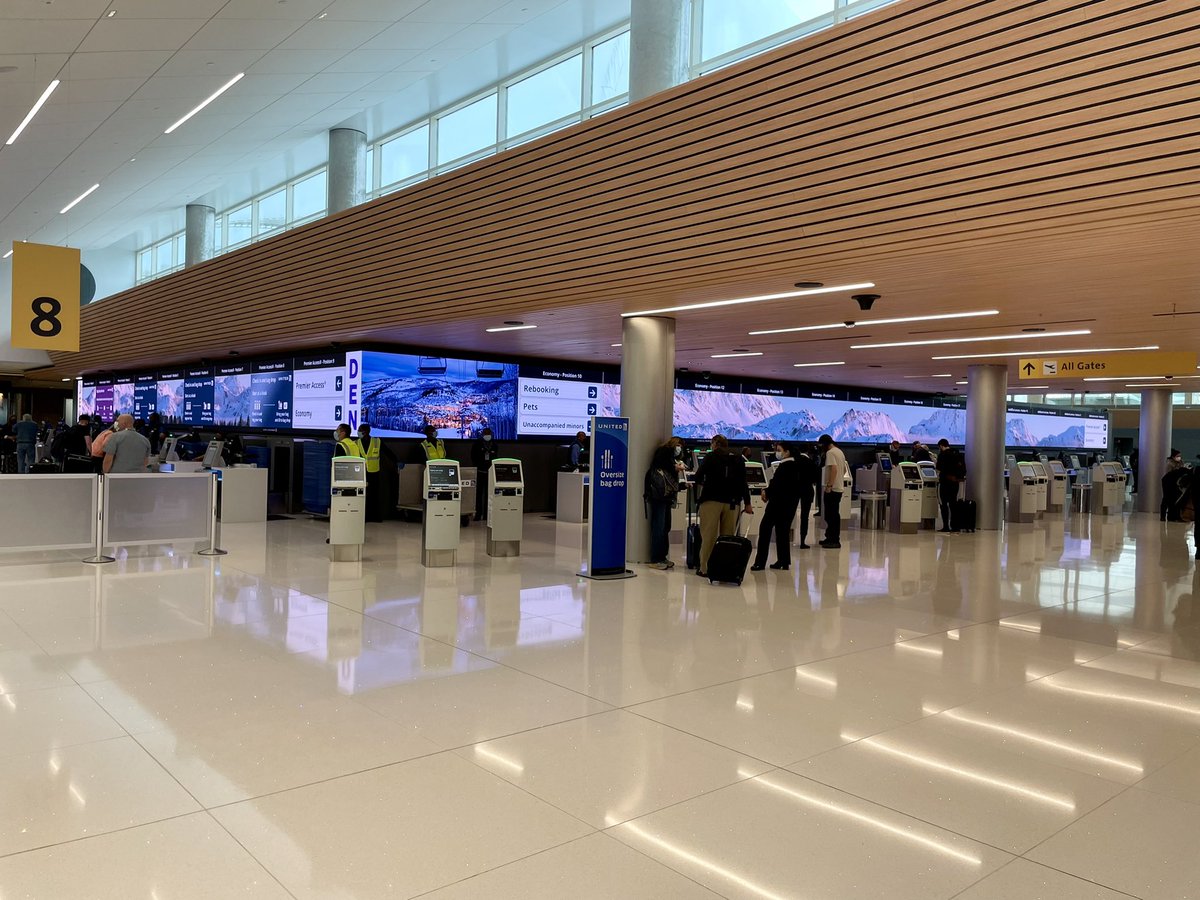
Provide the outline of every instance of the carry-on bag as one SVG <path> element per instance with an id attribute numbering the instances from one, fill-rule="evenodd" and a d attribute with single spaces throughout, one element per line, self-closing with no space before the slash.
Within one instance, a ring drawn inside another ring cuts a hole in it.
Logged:
<path id="1" fill-rule="evenodd" d="M 697 569 L 699 565 L 702 538 L 700 526 L 692 521 L 691 506 L 689 502 L 688 515 L 688 522 L 685 533 L 685 561 L 688 569 Z"/>
<path id="2" fill-rule="evenodd" d="M 967 500 L 957 500 L 952 504 L 951 515 L 951 526 L 952 530 L 964 532 L 976 532 L 977 506 L 975 501 Z"/>
<path id="3" fill-rule="evenodd" d="M 717 538 L 710 555 L 706 574 L 710 582 L 724 582 L 741 585 L 750 561 L 753 549 L 753 543 L 750 539 L 737 535 L 725 535 Z"/>

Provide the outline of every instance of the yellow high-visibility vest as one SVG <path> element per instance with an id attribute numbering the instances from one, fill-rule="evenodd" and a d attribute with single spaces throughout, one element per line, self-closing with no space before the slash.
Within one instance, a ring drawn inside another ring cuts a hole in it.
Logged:
<path id="1" fill-rule="evenodd" d="M 366 471 L 369 473 L 378 473 L 380 469 L 381 440 L 376 437 L 369 438 L 369 444 L 364 447 L 361 437 L 357 441 L 361 455 L 366 459 Z"/>
<path id="2" fill-rule="evenodd" d="M 349 457 L 362 458 L 362 455 L 356 442 L 349 438 L 337 441 L 338 452 L 340 456 Z"/>
<path id="3" fill-rule="evenodd" d="M 421 445 L 426 455 L 427 460 L 441 460 L 447 458 L 446 450 L 442 439 L 437 439 L 436 444 L 432 444 L 427 440 L 421 442 Z"/>

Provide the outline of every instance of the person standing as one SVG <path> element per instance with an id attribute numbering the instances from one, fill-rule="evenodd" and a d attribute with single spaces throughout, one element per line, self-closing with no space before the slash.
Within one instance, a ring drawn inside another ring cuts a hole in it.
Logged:
<path id="1" fill-rule="evenodd" d="M 38 436 L 38 427 L 30 414 L 25 414 L 14 428 L 18 474 L 27 474 L 35 459 Z"/>
<path id="2" fill-rule="evenodd" d="M 431 425 L 427 425 L 424 430 L 425 440 L 421 442 L 421 447 L 424 452 L 426 461 L 435 460 L 442 460 L 447 458 L 446 448 L 443 441 L 438 437 L 437 430 Z"/>
<path id="3" fill-rule="evenodd" d="M 471 447 L 471 455 L 472 465 L 477 469 L 476 484 L 476 502 L 475 521 L 481 521 L 487 519 L 489 474 L 493 459 L 497 458 L 499 454 L 497 446 L 493 440 L 494 436 L 491 427 L 486 427 Z"/>
<path id="4" fill-rule="evenodd" d="M 911 458 L 912 462 L 926 462 L 933 461 L 930 452 L 926 446 L 918 440 L 913 442 L 913 445 Z"/>
<path id="5" fill-rule="evenodd" d="M 770 547 L 772 530 L 775 534 L 776 550 L 776 562 L 771 565 L 771 569 L 786 570 L 790 567 L 789 532 L 797 510 L 803 489 L 801 468 L 797 464 L 788 445 L 782 442 L 775 444 L 775 453 L 779 460 L 769 484 L 762 492 L 766 503 L 760 527 L 756 558 L 750 570 L 759 571 L 765 569 Z M 811 484 L 808 491 L 811 499 Z"/>
<path id="6" fill-rule="evenodd" d="M 669 558 L 671 512 L 675 508 L 680 487 L 678 477 L 674 448 L 668 443 L 656 449 L 650 467 L 645 476 L 644 497 L 650 522 L 650 565 L 664 570 L 673 568 L 675 564 Z"/>
<path id="7" fill-rule="evenodd" d="M 589 466 L 588 456 L 587 439 L 585 432 L 580 431 L 576 434 L 574 442 L 570 446 L 570 464 L 573 471 L 578 471 Z"/>
<path id="8" fill-rule="evenodd" d="M 365 522 L 383 522 L 382 508 L 383 494 L 381 482 L 381 467 L 380 463 L 382 444 L 381 439 L 372 437 L 370 425 L 364 423 L 359 426 L 357 445 L 360 454 L 366 461 L 366 476 L 367 480 Z"/>
<path id="9" fill-rule="evenodd" d="M 741 455 L 730 451 L 727 438 L 718 434 L 711 440 L 710 453 L 706 455 L 695 476 L 696 484 L 700 486 L 699 518 L 702 540 L 698 572 L 701 577 L 707 577 L 707 565 L 718 536 L 734 534 L 737 528 L 739 503 L 743 505 L 745 515 L 753 514 L 749 489 L 746 479 L 744 462 Z"/>
<path id="10" fill-rule="evenodd" d="M 335 455 L 345 457 L 361 458 L 362 455 L 357 444 L 351 437 L 351 430 L 348 424 L 343 423 L 338 425 L 334 433 L 336 444 Z"/>
<path id="11" fill-rule="evenodd" d="M 848 472 L 846 458 L 830 434 L 822 434 L 818 441 L 818 447 L 824 455 L 824 461 L 822 469 L 822 507 L 826 524 L 825 538 L 820 543 L 821 547 L 829 549 L 841 548 L 840 535 L 841 529 L 840 506 L 844 489 L 844 480 Z"/>
<path id="12" fill-rule="evenodd" d="M 79 416 L 77 424 L 68 429 L 63 440 L 62 451 L 64 456 L 90 456 L 91 445 L 92 441 L 91 434 L 91 419 L 88 414 Z"/>
<path id="13" fill-rule="evenodd" d="M 953 526 L 951 512 L 953 503 L 958 499 L 959 488 L 966 475 L 965 461 L 961 452 L 951 447 L 947 439 L 942 438 L 938 443 L 938 454 L 936 463 L 939 479 L 939 502 L 942 519 L 941 533 L 961 530 Z"/>
<path id="14" fill-rule="evenodd" d="M 887 451 L 892 463 L 893 467 L 898 466 L 902 459 L 901 445 L 899 440 L 892 440 Z"/>
<path id="15" fill-rule="evenodd" d="M 814 455 L 808 452 L 801 452 L 793 458 L 796 466 L 799 471 L 800 493 L 799 498 L 800 520 L 799 547 L 803 549 L 811 548 L 807 543 L 813 504 L 816 494 L 817 486 L 821 479 L 822 474 L 820 465 Z"/>
<path id="16" fill-rule="evenodd" d="M 148 470 L 150 454 L 150 442 L 134 429 L 134 420 L 131 414 L 121 414 L 115 424 L 117 430 L 104 445 L 104 458 L 102 466 L 104 474 L 144 473 Z"/>

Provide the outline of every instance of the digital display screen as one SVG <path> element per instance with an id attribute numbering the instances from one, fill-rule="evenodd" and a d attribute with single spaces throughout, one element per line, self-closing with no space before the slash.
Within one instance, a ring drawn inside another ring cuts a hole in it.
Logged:
<path id="1" fill-rule="evenodd" d="M 185 423 L 184 414 L 184 378 L 183 371 L 176 372 L 160 373 L 157 384 L 156 408 L 164 424 L 176 425 Z"/>
<path id="2" fill-rule="evenodd" d="M 338 482 L 365 483 L 365 464 L 362 460 L 348 459 L 334 459 L 334 466 L 333 481 Z"/>
<path id="3" fill-rule="evenodd" d="M 761 465 L 747 464 L 745 467 L 747 483 L 752 486 L 766 484 L 765 471 Z"/>
<path id="4" fill-rule="evenodd" d="M 211 369 L 193 369 L 186 372 L 183 388 L 183 423 L 195 427 L 213 426 L 214 422 L 215 388 L 215 380 Z"/>
<path id="5" fill-rule="evenodd" d="M 456 466 L 445 466 L 431 465 L 427 467 L 428 476 L 430 485 L 436 487 L 454 487 L 458 486 L 459 482 L 458 470 Z"/>
<path id="6" fill-rule="evenodd" d="M 923 480 L 921 474 L 920 469 L 914 464 L 902 464 L 900 468 L 905 482 L 918 482 Z"/>
<path id="7" fill-rule="evenodd" d="M 107 382 L 99 382 L 95 388 L 93 415 L 106 423 L 113 421 L 114 417 L 114 385 Z"/>
<path id="8" fill-rule="evenodd" d="M 494 463 L 493 467 L 495 474 L 495 482 L 518 483 L 522 481 L 521 465 L 510 463 Z"/>
<path id="9" fill-rule="evenodd" d="M 122 414 L 135 414 L 135 386 L 131 377 L 117 378 L 112 387 L 112 403 L 113 419 Z"/>
<path id="10" fill-rule="evenodd" d="M 255 364 L 250 383 L 250 427 L 269 429 L 291 429 L 292 422 L 294 373 L 287 362 Z"/>
<path id="11" fill-rule="evenodd" d="M 153 375 L 141 375 L 136 377 L 134 384 L 133 414 L 136 419 L 147 420 L 152 413 L 156 411 L 157 391 L 157 378 Z"/>
<path id="12" fill-rule="evenodd" d="M 619 414 L 620 384 L 605 384 L 603 372 L 561 366 L 521 365 L 517 388 L 517 432 L 521 435 L 544 435 L 565 436 L 589 430 L 592 416 L 615 416 Z"/>
<path id="13" fill-rule="evenodd" d="M 210 441 L 202 461 L 202 466 L 206 468 L 211 468 L 221 463 L 224 445 L 224 441 Z"/>
<path id="14" fill-rule="evenodd" d="M 882 456 L 878 458 L 880 466 L 882 472 L 890 472 L 892 468 L 892 461 L 890 456 Z"/>
<path id="15" fill-rule="evenodd" d="M 289 416 L 290 424 L 277 426 L 299 429 L 330 429 L 347 420 L 347 370 L 345 354 L 320 354 L 295 357 L 293 363 Z M 277 408 L 277 420 L 282 423 L 282 416 Z M 269 400 L 264 393 L 264 410 Z"/>
<path id="16" fill-rule="evenodd" d="M 1052 461 L 1049 463 L 1050 469 L 1052 474 L 1057 476 L 1066 475 L 1066 470 L 1062 463 L 1058 461 Z"/>

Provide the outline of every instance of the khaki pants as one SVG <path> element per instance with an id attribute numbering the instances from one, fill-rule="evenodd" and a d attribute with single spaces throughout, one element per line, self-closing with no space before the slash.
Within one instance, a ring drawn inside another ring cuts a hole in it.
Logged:
<path id="1" fill-rule="evenodd" d="M 699 572 L 707 573 L 709 559 L 718 536 L 735 534 L 740 509 L 718 501 L 704 501 L 699 504 L 699 516 L 702 541 L 699 564 Z"/>

